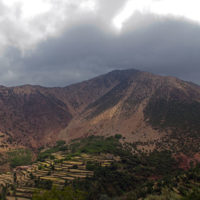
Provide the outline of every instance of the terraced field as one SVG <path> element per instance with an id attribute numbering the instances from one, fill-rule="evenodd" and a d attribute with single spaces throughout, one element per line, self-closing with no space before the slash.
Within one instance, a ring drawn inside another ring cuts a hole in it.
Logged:
<path id="1" fill-rule="evenodd" d="M 14 169 L 12 173 L 0 174 L 0 192 L 1 198 L 6 195 L 8 200 L 14 200 L 16 196 L 18 200 L 62 199 L 63 195 L 64 197 L 73 196 L 73 199 L 78 199 L 77 195 L 83 199 L 91 200 L 96 199 L 103 199 L 116 198 L 120 200 L 129 199 L 162 199 L 159 197 L 163 195 L 163 199 L 179 199 L 183 197 L 187 200 L 195 199 L 191 197 L 195 195 L 200 199 L 200 192 L 199 188 L 200 176 L 200 163 L 196 167 L 191 162 L 191 168 L 187 171 L 180 169 L 177 161 L 173 156 L 172 152 L 166 151 L 155 151 L 148 154 L 142 153 L 132 154 L 131 147 L 135 148 L 136 144 L 123 144 L 119 143 L 119 135 L 115 136 L 106 138 L 100 137 L 89 137 L 80 141 L 75 141 L 71 144 L 66 145 L 63 141 L 59 141 L 54 147 L 41 149 L 38 154 L 37 161 L 28 166 L 19 166 Z"/>
<path id="2" fill-rule="evenodd" d="M 20 200 L 31 199 L 33 193 L 38 189 L 49 189 L 53 186 L 61 189 L 66 185 L 76 179 L 84 179 L 87 177 L 93 177 L 94 172 L 86 169 L 87 162 L 98 162 L 102 166 L 109 166 L 113 160 L 106 160 L 102 158 L 104 157 L 98 156 L 94 156 L 86 154 L 82 154 L 79 156 L 74 156 L 68 160 L 66 158 L 66 154 L 63 152 L 58 152 L 53 154 L 55 158 L 52 160 L 48 158 L 43 161 L 44 162 L 39 161 L 29 166 L 19 166 L 14 169 L 13 173 L 1 174 L 0 177 L 0 185 L 5 188 L 7 188 L 8 199 L 11 200 L 16 197 Z"/>

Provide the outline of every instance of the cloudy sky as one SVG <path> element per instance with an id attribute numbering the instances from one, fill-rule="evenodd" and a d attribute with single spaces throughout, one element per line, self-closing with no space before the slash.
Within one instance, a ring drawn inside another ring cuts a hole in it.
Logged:
<path id="1" fill-rule="evenodd" d="M 115 69 L 121 69 L 134 68 L 159 74 L 176 76 L 182 79 L 195 82 L 200 84 L 200 14 L 199 10 L 200 4 L 199 0 L 27 0 L 0 0 L 0 85 L 4 85 L 9 86 L 27 84 L 39 84 L 45 86 L 62 86 L 88 79 Z"/>

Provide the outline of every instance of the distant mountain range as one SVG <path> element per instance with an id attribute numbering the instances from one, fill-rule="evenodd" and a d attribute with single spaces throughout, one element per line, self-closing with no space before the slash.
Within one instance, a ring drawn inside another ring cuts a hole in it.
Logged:
<path id="1" fill-rule="evenodd" d="M 2 151 L 15 146 L 23 146 L 35 148 L 54 143 L 57 140 L 63 139 L 67 141 L 91 135 L 101 135 L 108 136 L 117 134 L 121 134 L 127 142 L 137 142 L 141 144 L 141 151 L 149 151 L 155 149 L 172 149 L 177 152 L 200 152 L 199 144 L 200 140 L 200 86 L 172 77 L 159 76 L 146 72 L 131 69 L 129 70 L 117 70 L 80 83 L 61 88 L 57 87 L 51 88 L 27 85 L 16 87 L 0 87 L 0 147 Z"/>

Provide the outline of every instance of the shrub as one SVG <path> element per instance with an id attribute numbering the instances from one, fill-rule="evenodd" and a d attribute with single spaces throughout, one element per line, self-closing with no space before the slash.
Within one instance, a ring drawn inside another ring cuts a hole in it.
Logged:
<path id="1" fill-rule="evenodd" d="M 8 152 L 7 155 L 8 153 L 8 158 L 10 162 L 10 166 L 13 168 L 17 167 L 15 166 L 27 165 L 31 164 L 32 159 L 32 155 L 30 150 L 26 149 L 16 149 L 16 150 Z"/>

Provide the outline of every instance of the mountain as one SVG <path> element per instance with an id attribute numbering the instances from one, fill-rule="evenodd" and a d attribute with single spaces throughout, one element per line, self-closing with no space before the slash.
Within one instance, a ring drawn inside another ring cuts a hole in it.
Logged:
<path id="1" fill-rule="evenodd" d="M 117 134 L 121 134 L 129 143 L 137 142 L 138 148 L 142 150 L 149 151 L 155 149 L 174 149 L 174 151 L 186 151 L 188 145 L 192 145 L 191 151 L 195 152 L 199 152 L 200 116 L 200 86 L 172 77 L 159 76 L 146 72 L 131 69 L 129 70 L 116 70 L 87 81 L 61 88 L 50 88 L 28 85 L 16 87 L 0 87 L 0 127 L 1 137 L 0 141 L 2 151 L 15 146 L 25 146 L 35 148 L 53 143 L 57 140 L 63 139 L 67 141 L 91 135 L 99 135 L 108 136 Z"/>
<path id="2" fill-rule="evenodd" d="M 140 146 L 141 150 L 166 149 L 174 149 L 174 151 L 183 151 L 183 147 L 187 151 L 187 145 L 192 145 L 191 151 L 199 151 L 200 118 L 200 87 L 192 83 L 180 80 L 174 77 L 166 77 L 155 75 L 149 73 L 132 70 L 127 70 L 123 71 L 114 71 L 106 75 L 118 81 L 119 82 L 96 100 L 86 106 L 81 113 L 74 117 L 66 128 L 62 130 L 59 136 L 63 139 L 69 138 L 69 140 L 81 137 L 86 137 L 90 135 L 99 135 L 108 136 L 118 134 L 122 134 L 127 142 L 137 142 Z"/>

